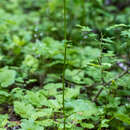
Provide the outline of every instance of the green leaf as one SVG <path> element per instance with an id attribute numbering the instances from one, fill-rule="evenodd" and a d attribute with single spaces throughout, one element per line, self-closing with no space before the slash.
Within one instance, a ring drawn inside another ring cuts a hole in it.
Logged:
<path id="1" fill-rule="evenodd" d="M 62 88 L 62 84 L 60 83 L 55 83 L 57 84 L 52 83 L 48 83 L 48 84 L 44 86 L 43 93 L 44 91 L 45 96 L 49 97 L 50 96 L 56 96 L 58 93 L 57 89 L 60 88 Z"/>
<path id="2" fill-rule="evenodd" d="M 9 118 L 7 114 L 4 115 L 0 114 L 0 127 L 2 127 L 3 129 L 2 130 L 4 129 L 5 126 L 8 122 L 8 118 Z"/>
<path id="3" fill-rule="evenodd" d="M 80 88 L 82 87 L 78 86 L 75 86 L 75 88 L 67 88 L 65 91 L 65 95 L 66 99 L 69 99 L 78 97 L 80 94 Z"/>
<path id="4" fill-rule="evenodd" d="M 51 126 L 55 123 L 54 122 L 52 119 L 47 119 L 40 121 L 36 121 L 36 123 L 42 126 L 47 127 Z"/>
<path id="5" fill-rule="evenodd" d="M 43 109 L 38 109 L 37 112 L 33 113 L 32 117 L 30 117 L 34 120 L 39 120 L 37 119 L 41 120 L 46 118 L 50 118 L 52 114 L 52 109 L 50 108 L 45 108 Z"/>
<path id="6" fill-rule="evenodd" d="M 124 123 L 128 123 L 126 124 L 130 125 L 130 117 L 126 115 L 123 113 L 117 113 L 116 115 L 115 113 L 115 118 L 116 118 L 124 122 Z"/>
<path id="7" fill-rule="evenodd" d="M 106 119 L 103 119 L 101 122 L 101 128 L 105 127 L 105 128 L 109 127 L 109 124 L 108 124 L 110 120 Z"/>
<path id="8" fill-rule="evenodd" d="M 15 101 L 14 104 L 14 110 L 16 113 L 17 114 L 24 118 L 27 118 L 28 119 L 32 117 L 35 112 L 36 112 L 34 108 L 31 104 L 27 104 L 23 102 Z"/>
<path id="9" fill-rule="evenodd" d="M 109 43 L 113 43 L 113 39 L 112 41 L 111 38 L 107 37 L 108 38 L 103 38 L 102 41 Z"/>
<path id="10" fill-rule="evenodd" d="M 15 82 L 16 72 L 14 70 L 10 70 L 5 68 L 1 69 L 0 70 L 0 83 L 1 87 L 7 87 L 11 85 Z"/>
<path id="11" fill-rule="evenodd" d="M 90 123 L 80 123 L 83 128 L 87 128 L 90 129 L 94 128 L 94 125 Z"/>
<path id="12" fill-rule="evenodd" d="M 26 55 L 24 61 L 23 62 L 23 66 L 27 66 L 30 70 L 31 72 L 35 72 L 37 69 L 39 64 L 38 60 L 34 57 L 30 55 Z"/>
<path id="13" fill-rule="evenodd" d="M 77 27 L 78 27 L 82 30 L 80 31 L 87 32 L 89 32 L 93 30 L 88 27 L 79 25 L 78 23 L 76 26 Z"/>
<path id="14" fill-rule="evenodd" d="M 85 114 L 85 116 L 89 116 L 97 113 L 97 109 L 94 103 L 90 102 L 92 101 L 77 99 L 79 100 L 74 100 L 66 102 L 65 105 L 66 110 L 70 110 L 74 112 L 81 112 L 81 116 L 83 114 Z"/>
<path id="15" fill-rule="evenodd" d="M 46 98 L 43 94 L 38 91 L 38 92 L 27 91 L 27 95 L 25 96 L 25 100 L 29 102 L 30 103 L 35 106 L 40 107 L 44 105 L 47 105 L 48 103 L 48 102 Z"/>
<path id="16" fill-rule="evenodd" d="M 51 108 L 56 111 L 60 109 L 61 107 L 62 109 L 62 104 L 61 104 L 56 100 L 49 100 L 48 103 Z"/>
<path id="17" fill-rule="evenodd" d="M 19 130 L 44 130 L 44 128 L 38 125 L 32 120 L 22 120 L 21 127 L 21 129 Z"/>
<path id="18" fill-rule="evenodd" d="M 83 78 L 84 74 L 84 72 L 80 70 L 74 69 L 76 70 L 72 70 L 66 69 L 65 76 L 66 79 L 70 81 L 75 81 L 73 82 L 81 83 L 81 79 Z"/>
<path id="19" fill-rule="evenodd" d="M 8 101 L 8 99 L 10 95 L 8 92 L 9 91 L 4 90 L 0 90 L 0 104 Z"/>
<path id="20" fill-rule="evenodd" d="M 130 29 L 128 30 L 122 31 L 121 34 L 123 36 L 130 38 Z"/>
<path id="21" fill-rule="evenodd" d="M 116 24 L 114 25 L 113 25 L 107 28 L 108 31 L 114 29 L 121 27 L 129 27 L 127 25 L 123 24 Z"/>

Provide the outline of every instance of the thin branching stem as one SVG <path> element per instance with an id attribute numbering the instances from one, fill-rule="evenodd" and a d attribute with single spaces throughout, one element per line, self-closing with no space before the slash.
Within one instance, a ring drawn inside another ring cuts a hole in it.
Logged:
<path id="1" fill-rule="evenodd" d="M 64 64 L 63 69 L 62 82 L 63 91 L 63 95 L 62 98 L 63 96 L 62 101 L 63 109 L 64 123 L 64 128 L 63 129 L 65 130 L 66 128 L 66 121 L 65 108 L 65 76 L 66 64 L 67 50 L 67 41 L 66 43 L 67 37 L 66 24 L 66 0 L 64 0 Z"/>
<path id="2" fill-rule="evenodd" d="M 128 70 L 126 70 L 122 73 L 118 75 L 116 75 L 118 76 L 113 79 L 107 82 L 105 82 L 104 77 L 104 70 L 102 64 L 102 55 L 103 57 L 102 52 L 102 48 L 103 50 L 102 45 L 101 46 L 102 43 L 103 36 L 101 33 L 101 43 L 100 42 L 101 55 L 99 59 L 98 60 L 99 63 L 101 67 L 101 77 L 102 83 L 100 84 L 104 87 L 100 88 L 100 89 L 95 96 L 93 100 L 95 102 L 97 102 L 97 99 L 102 92 L 104 88 L 112 83 L 112 81 L 116 81 L 117 79 L 122 77 L 123 76 L 128 73 Z"/>
<path id="3" fill-rule="evenodd" d="M 100 57 L 98 58 L 98 62 L 100 66 L 101 70 L 101 80 L 103 85 L 105 84 L 104 75 L 104 70 L 102 64 L 102 59 L 103 55 L 102 50 L 103 50 L 102 46 L 102 42 L 103 36 L 101 32 L 101 40 L 99 46 L 99 47 L 101 51 Z M 100 91 L 97 93 L 101 93 L 103 89 L 104 86 L 99 90 Z M 95 101 L 97 99 L 97 95 L 96 95 L 93 100 Z"/>
<path id="4" fill-rule="evenodd" d="M 128 70 L 124 71 L 118 75 L 113 79 L 109 81 L 104 83 L 104 84 L 101 85 L 105 86 L 101 88 L 95 96 L 93 100 L 95 103 L 97 100 L 97 99 L 105 87 L 110 85 L 112 82 L 117 80 L 127 74 L 128 74 Z"/>

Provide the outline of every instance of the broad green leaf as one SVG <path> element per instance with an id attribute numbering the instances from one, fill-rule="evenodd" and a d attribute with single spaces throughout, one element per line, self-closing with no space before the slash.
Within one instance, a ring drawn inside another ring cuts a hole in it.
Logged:
<path id="1" fill-rule="evenodd" d="M 43 119 L 44 120 L 46 118 L 50 118 L 53 113 L 52 114 L 52 109 L 50 108 L 45 108 L 43 109 L 38 109 L 37 112 L 34 113 L 31 118 L 34 120 L 38 120 L 38 119 L 42 120 Z"/>
<path id="2" fill-rule="evenodd" d="M 23 65 L 29 67 L 31 72 L 33 72 L 37 70 L 39 63 L 37 59 L 30 55 L 26 55 L 26 56 L 23 62 Z"/>
<path id="3" fill-rule="evenodd" d="M 117 113 L 116 115 L 115 113 L 115 118 L 116 118 L 120 120 L 129 125 L 130 125 L 130 117 L 129 116 L 124 114 L 125 113 Z"/>
<path id="4" fill-rule="evenodd" d="M 92 101 L 77 99 L 79 100 L 74 100 L 66 102 L 65 105 L 66 110 L 68 110 L 69 112 L 69 110 L 77 113 L 81 113 L 81 115 L 85 116 L 89 116 L 97 113 L 97 109 L 94 103 L 90 102 Z"/>
<path id="5" fill-rule="evenodd" d="M 1 87 L 7 87 L 11 85 L 15 82 L 16 72 L 14 70 L 10 70 L 5 68 L 1 69 L 0 70 L 0 83 Z"/>
<path id="6" fill-rule="evenodd" d="M 20 130 L 44 130 L 44 128 L 39 125 L 37 125 L 34 121 L 30 119 L 31 120 L 22 120 L 21 126 Z"/>
<path id="7" fill-rule="evenodd" d="M 51 119 L 44 119 L 46 120 L 36 121 L 37 125 L 38 124 L 45 127 L 53 126 L 54 125 L 54 121 Z"/>
<path id="8" fill-rule="evenodd" d="M 62 88 L 62 84 L 60 83 L 55 83 L 57 84 L 51 83 L 48 84 L 44 86 L 45 95 L 48 96 L 56 96 L 58 93 L 57 89 L 60 88 Z"/>
<path id="9" fill-rule="evenodd" d="M 101 128 L 105 127 L 106 128 L 110 127 L 109 126 L 109 124 L 108 124 L 110 120 L 106 119 L 103 119 L 101 122 Z"/>
<path id="10" fill-rule="evenodd" d="M 75 86 L 75 88 L 67 88 L 65 91 L 65 95 L 66 99 L 69 99 L 78 97 L 80 94 L 80 88 L 82 87 L 78 86 Z"/>
<path id="11" fill-rule="evenodd" d="M 94 128 L 94 125 L 90 123 L 80 123 L 83 128 L 87 128 L 91 129 Z"/>
<path id="12" fill-rule="evenodd" d="M 34 113 L 35 115 L 35 111 L 36 112 L 34 108 L 31 104 L 27 104 L 23 102 L 15 101 L 14 104 L 14 109 L 15 113 L 19 115 L 23 118 L 27 118 L 28 119 L 32 117 L 33 115 Z"/>
<path id="13" fill-rule="evenodd" d="M 38 92 L 27 91 L 27 95 L 25 95 L 25 100 L 35 106 L 40 107 L 44 105 L 46 106 L 48 103 L 48 102 L 46 98 L 43 94 L 38 91 Z"/>
<path id="14" fill-rule="evenodd" d="M 7 114 L 0 114 L 0 128 L 3 130 L 6 125 L 8 123 L 8 118 L 9 118 Z M 1 128 L 1 127 L 3 127 Z M 3 129 L 2 128 L 3 128 Z"/>
<path id="15" fill-rule="evenodd" d="M 123 27 L 127 27 L 127 25 L 123 24 L 117 24 L 113 25 L 107 28 L 107 30 L 118 29 L 116 28 Z"/>

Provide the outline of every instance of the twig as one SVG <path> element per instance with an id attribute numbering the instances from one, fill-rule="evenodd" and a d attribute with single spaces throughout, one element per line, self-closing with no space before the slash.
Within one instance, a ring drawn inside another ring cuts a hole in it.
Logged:
<path id="1" fill-rule="evenodd" d="M 105 86 L 101 88 L 96 95 L 93 100 L 95 103 L 97 100 L 97 99 L 103 90 L 104 88 L 105 87 L 111 84 L 112 82 L 117 80 L 122 77 L 129 72 L 128 71 L 129 70 L 124 71 L 120 74 L 118 75 L 113 79 L 101 85 Z"/>

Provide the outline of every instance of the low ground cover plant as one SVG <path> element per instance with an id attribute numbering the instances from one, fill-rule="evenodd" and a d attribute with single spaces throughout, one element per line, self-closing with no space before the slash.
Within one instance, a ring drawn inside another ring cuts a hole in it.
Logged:
<path id="1" fill-rule="evenodd" d="M 9 0 L 9 1 L 0 1 L 0 130 L 65 130 L 86 130 L 90 129 L 95 130 L 130 130 L 130 124 L 130 50 L 130 0 L 125 0 L 123 2 L 120 0 L 97 0 L 93 1 L 87 0 L 68 0 L 64 1 L 54 0 L 27 0 Z"/>

